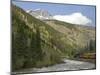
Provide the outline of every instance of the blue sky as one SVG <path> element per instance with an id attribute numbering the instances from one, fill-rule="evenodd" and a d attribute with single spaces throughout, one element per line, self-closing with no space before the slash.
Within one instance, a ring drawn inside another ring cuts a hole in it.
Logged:
<path id="1" fill-rule="evenodd" d="M 83 5 L 77 5 L 65 4 L 61 4 L 47 3 L 43 3 L 29 2 L 23 2 L 13 1 L 13 5 L 14 4 L 20 7 L 25 10 L 34 9 L 32 10 L 39 8 L 46 10 L 53 15 L 69 15 L 76 12 L 80 12 L 81 13 L 88 18 L 92 20 L 92 25 L 95 26 L 96 22 L 95 24 L 96 20 L 95 22 L 95 14 L 96 14 L 95 10 L 96 10 L 95 6 Z"/>

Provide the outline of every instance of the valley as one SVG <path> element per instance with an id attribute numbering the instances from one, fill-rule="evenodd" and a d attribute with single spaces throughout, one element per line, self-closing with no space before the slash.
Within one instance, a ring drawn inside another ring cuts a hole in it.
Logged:
<path id="1" fill-rule="evenodd" d="M 60 21 L 52 19 L 51 16 L 52 15 L 48 15 L 48 13 L 46 10 L 46 15 L 45 14 L 44 10 L 43 12 L 43 16 L 47 16 L 50 16 L 44 20 L 44 17 L 40 18 L 36 17 L 37 14 L 35 12 L 35 16 L 32 16 L 33 11 L 31 14 L 27 12 L 21 8 L 17 6 L 12 4 L 12 71 L 15 72 L 20 70 L 22 73 L 25 68 L 25 72 L 35 72 L 54 71 L 70 70 L 89 69 L 94 69 L 95 67 L 95 63 L 92 63 L 88 61 L 80 60 L 71 60 L 78 58 L 78 59 L 85 58 L 85 60 L 91 59 L 89 60 L 94 60 L 96 59 L 95 55 L 96 51 L 96 49 L 95 27 L 87 26 L 83 26 Z M 39 14 L 37 15 L 39 16 L 40 13 L 38 9 Z M 51 19 L 48 19 L 49 18 Z"/>

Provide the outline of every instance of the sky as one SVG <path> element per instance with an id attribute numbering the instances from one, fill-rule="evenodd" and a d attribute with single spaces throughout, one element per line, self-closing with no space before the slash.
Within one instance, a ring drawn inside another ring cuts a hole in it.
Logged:
<path id="1" fill-rule="evenodd" d="M 17 1 L 13 1 L 12 3 L 20 7 L 26 11 L 32 9 L 33 10 L 38 9 L 42 9 L 47 10 L 50 14 L 54 16 L 55 19 L 71 23 L 75 24 L 79 24 L 88 25 L 86 24 L 94 26 L 96 25 L 96 21 L 94 20 L 96 20 L 95 15 L 96 17 L 95 13 L 96 15 L 96 10 L 95 6 L 85 5 L 81 5 L 67 4 L 60 4 L 50 3 L 46 3 L 32 2 L 25 2 Z"/>

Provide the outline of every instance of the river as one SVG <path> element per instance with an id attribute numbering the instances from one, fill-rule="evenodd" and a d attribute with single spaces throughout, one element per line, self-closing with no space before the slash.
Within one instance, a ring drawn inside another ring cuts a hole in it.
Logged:
<path id="1" fill-rule="evenodd" d="M 30 73 L 43 72 L 47 72 L 50 71 L 48 72 L 53 71 L 62 71 L 67 70 L 65 71 L 74 70 L 81 70 L 90 69 L 94 69 L 95 68 L 95 64 L 87 62 L 79 61 L 74 60 L 64 59 L 64 63 L 62 63 L 51 66 L 39 68 L 35 68 L 25 69 L 19 72 L 20 73 Z"/>

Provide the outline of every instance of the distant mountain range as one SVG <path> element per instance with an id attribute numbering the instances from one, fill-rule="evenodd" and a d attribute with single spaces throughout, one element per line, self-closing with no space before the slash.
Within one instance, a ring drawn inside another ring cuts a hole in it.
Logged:
<path id="1" fill-rule="evenodd" d="M 74 24 L 81 25 L 90 26 L 90 24 L 86 24 L 91 22 L 91 20 L 89 19 L 81 13 L 74 13 L 69 16 L 67 15 L 63 16 L 65 15 L 53 15 L 46 10 L 42 9 L 34 9 L 36 10 L 31 9 L 29 10 L 25 11 L 34 17 L 41 20 L 57 20 L 69 23 Z M 80 21 L 77 20 L 81 19 L 80 20 Z"/>

